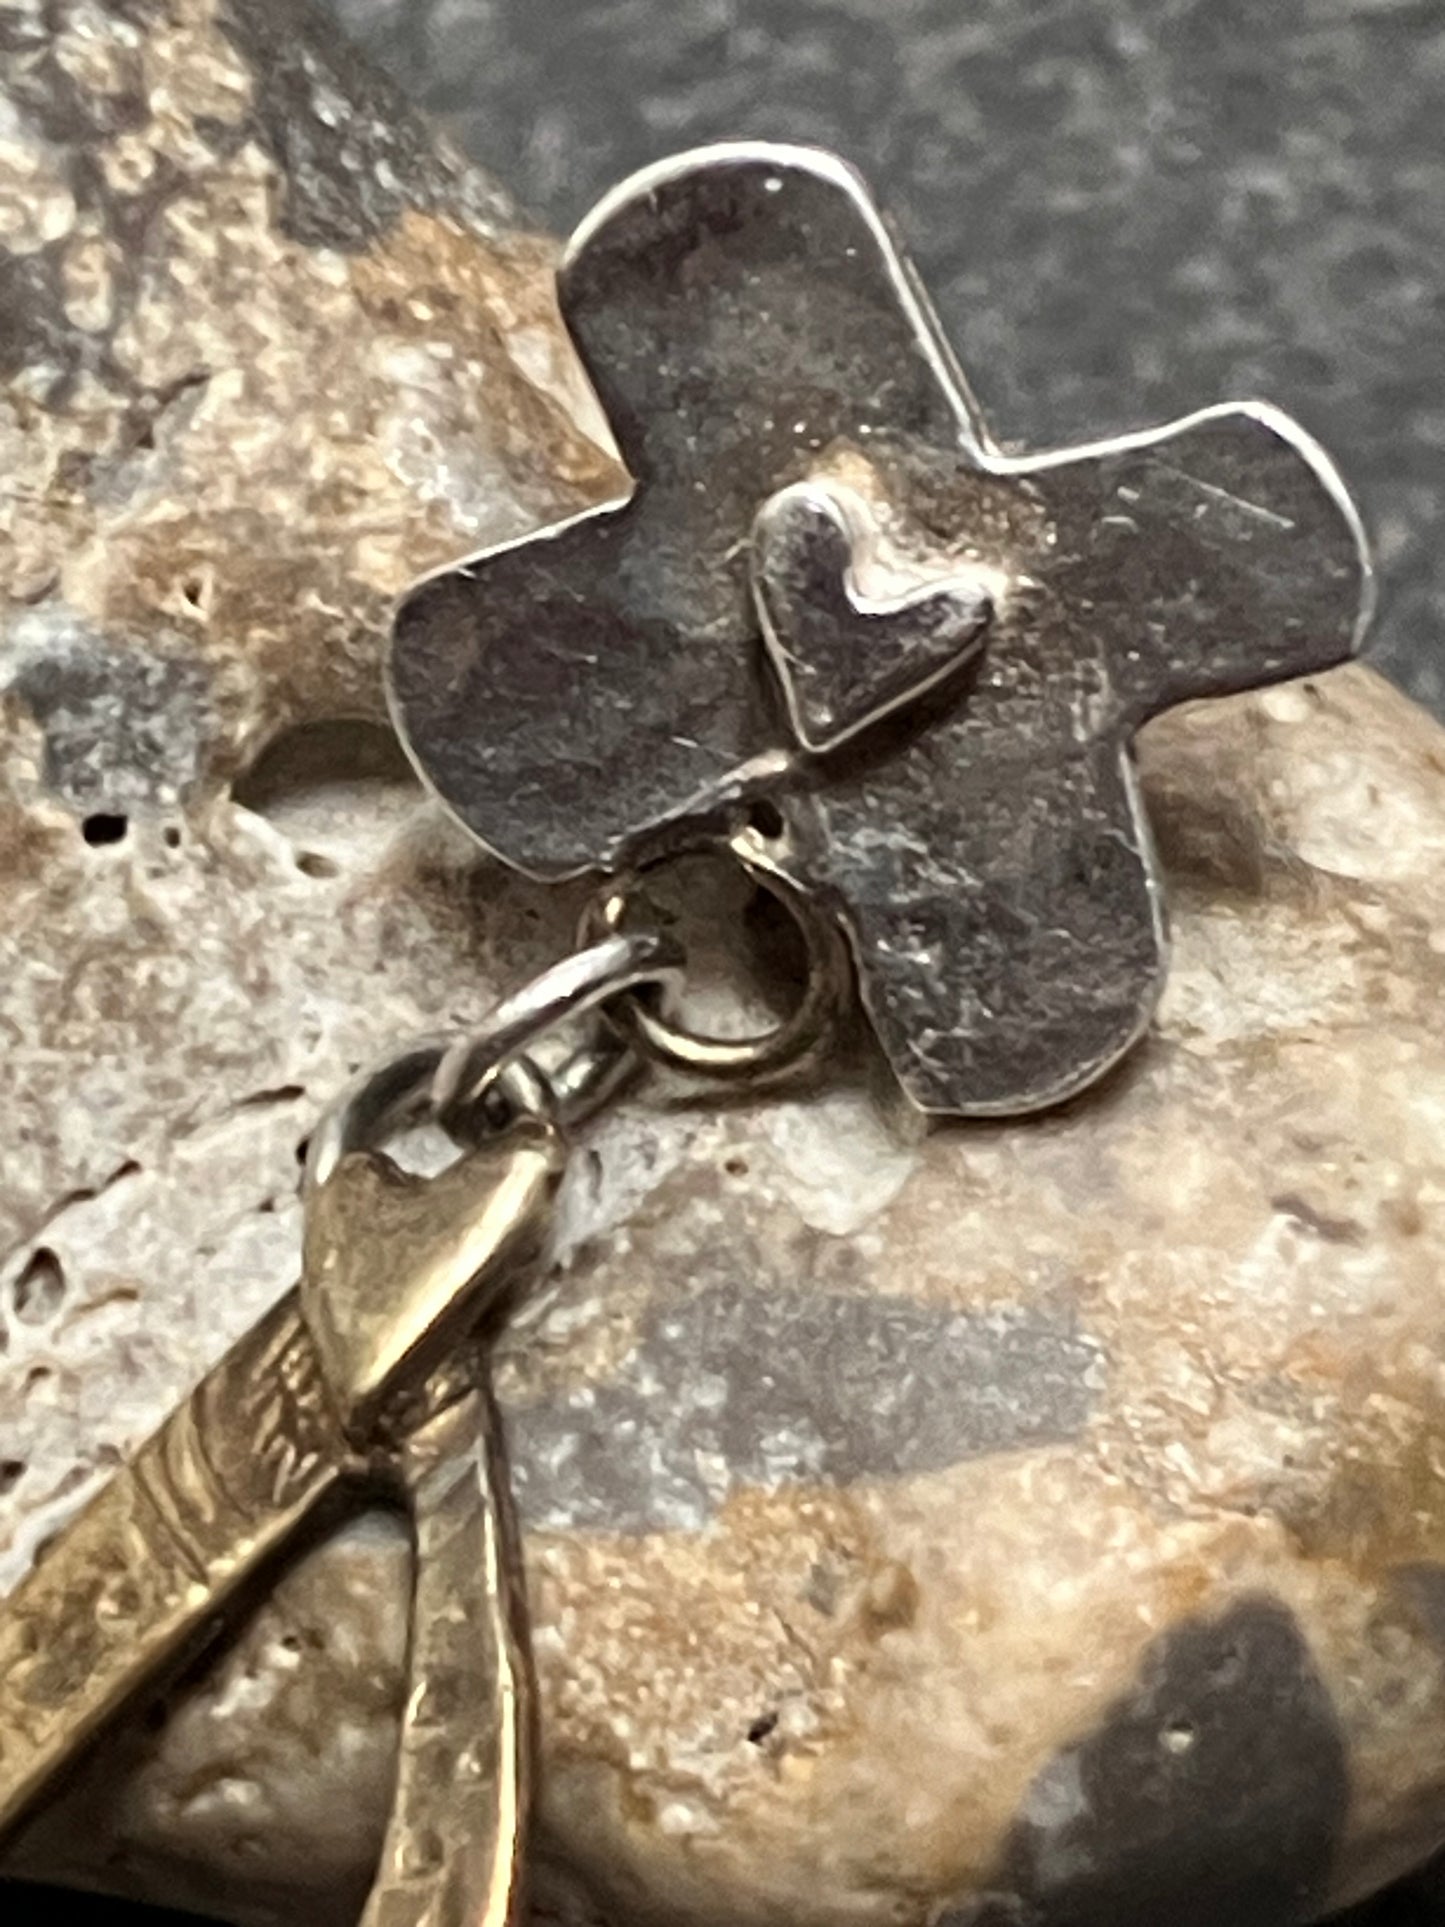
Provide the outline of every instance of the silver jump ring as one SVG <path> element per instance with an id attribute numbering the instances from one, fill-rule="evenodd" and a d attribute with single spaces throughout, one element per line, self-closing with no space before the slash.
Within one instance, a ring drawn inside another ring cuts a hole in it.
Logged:
<path id="1" fill-rule="evenodd" d="M 375 1148 L 387 1138 L 434 1115 L 431 1099 L 432 1082 L 453 1040 L 444 1036 L 416 1039 L 354 1077 L 328 1106 L 307 1141 L 303 1185 L 308 1196 L 330 1180 L 341 1160 L 350 1153 Z M 511 1113 L 551 1121 L 556 1108 L 549 1081 L 523 1059 L 508 1064 L 499 1090 Z"/>
<path id="2" fill-rule="evenodd" d="M 662 932 L 648 930 L 612 934 L 550 967 L 496 1007 L 481 1028 L 451 1043 L 438 1061 L 428 1090 L 432 1112 L 444 1119 L 477 1102 L 504 1068 L 522 1059 L 556 1027 L 642 985 L 656 985 L 665 991 L 681 983 L 684 955 L 680 945 Z M 587 1113 L 626 1072 L 626 1050 L 589 1045 L 564 1065 L 553 1081 L 564 1118 Z"/>
<path id="3" fill-rule="evenodd" d="M 801 1076 L 813 1068 L 831 1047 L 849 1003 L 852 979 L 846 940 L 832 915 L 773 865 L 760 838 L 747 829 L 733 836 L 728 846 L 761 888 L 776 898 L 794 919 L 807 950 L 807 978 L 794 1010 L 768 1031 L 743 1038 L 710 1037 L 679 1024 L 668 1005 L 676 999 L 668 988 L 655 997 L 629 996 L 611 1007 L 608 1014 L 655 1064 L 712 1082 L 768 1084 L 782 1076 Z M 633 878 L 611 882 L 584 917 L 583 932 L 620 931 L 631 907 Z"/>

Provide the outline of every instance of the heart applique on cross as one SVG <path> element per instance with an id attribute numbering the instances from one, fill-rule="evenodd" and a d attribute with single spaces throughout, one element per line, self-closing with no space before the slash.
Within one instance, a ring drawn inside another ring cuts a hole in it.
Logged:
<path id="1" fill-rule="evenodd" d="M 394 713 L 420 769 L 460 818 L 502 861 L 541 879 L 636 865 L 663 851 L 741 834 L 760 864 L 832 904 L 851 941 L 866 1008 L 902 1086 L 925 1111 L 972 1116 L 1028 1111 L 1073 1095 L 1116 1061 L 1148 1024 L 1165 968 L 1162 888 L 1133 776 L 1132 738 L 1144 721 L 1177 704 L 1324 670 L 1355 651 L 1367 621 L 1371 576 L 1360 522 L 1332 463 L 1299 426 L 1266 405 L 1226 406 L 1097 445 L 1020 457 L 994 444 L 909 266 L 856 174 L 826 153 L 750 144 L 706 149 L 646 171 L 605 200 L 574 237 L 559 273 L 561 307 L 635 485 L 627 499 L 468 560 L 414 590 L 398 614 L 390 665 Z"/>

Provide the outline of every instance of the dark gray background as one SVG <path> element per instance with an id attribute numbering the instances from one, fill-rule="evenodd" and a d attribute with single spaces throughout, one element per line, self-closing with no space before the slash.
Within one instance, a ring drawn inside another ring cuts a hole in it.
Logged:
<path id="1" fill-rule="evenodd" d="M 1261 395 L 1292 410 L 1329 445 L 1364 501 L 1381 557 L 1384 598 L 1374 649 L 1381 664 L 1445 716 L 1445 0 L 593 0 L 332 0 L 353 35 L 486 166 L 551 226 L 564 232 L 600 192 L 641 163 L 705 139 L 746 134 L 815 141 L 841 149 L 869 174 L 899 219 L 999 436 L 1038 445 L 1139 425 L 1215 400 Z"/>

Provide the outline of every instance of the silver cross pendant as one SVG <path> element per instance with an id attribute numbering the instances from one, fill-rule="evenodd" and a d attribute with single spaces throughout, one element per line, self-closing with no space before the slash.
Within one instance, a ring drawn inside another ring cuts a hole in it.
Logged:
<path id="1" fill-rule="evenodd" d="M 418 586 L 399 611 L 389 666 L 395 716 L 420 770 L 465 825 L 501 860 L 539 879 L 620 872 L 681 848 L 726 841 L 827 909 L 847 934 L 869 1018 L 903 1088 L 925 1112 L 977 1116 L 1028 1111 L 1070 1097 L 1112 1065 L 1148 1026 L 1167 954 L 1162 887 L 1132 767 L 1134 732 L 1170 706 L 1324 670 L 1353 654 L 1368 622 L 1372 577 L 1360 519 L 1330 459 L 1296 423 L 1264 404 L 1228 405 L 1095 445 L 1021 456 L 993 441 L 910 266 L 857 174 L 827 153 L 734 143 L 649 168 L 603 201 L 571 240 L 558 275 L 561 308 L 634 483 L 626 499 L 468 560 Z"/>

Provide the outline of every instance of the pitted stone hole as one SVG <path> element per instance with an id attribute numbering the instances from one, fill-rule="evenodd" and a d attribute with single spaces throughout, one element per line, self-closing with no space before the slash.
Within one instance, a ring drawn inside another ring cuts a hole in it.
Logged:
<path id="1" fill-rule="evenodd" d="M 776 1731 L 781 1717 L 777 1711 L 769 1711 L 752 1722 L 747 1731 L 747 1740 L 755 1746 L 760 1746 Z"/>
<path id="2" fill-rule="evenodd" d="M 107 812 L 94 812 L 84 818 L 81 824 L 81 834 L 85 842 L 92 847 L 102 847 L 116 844 L 124 840 L 129 831 L 129 819 L 123 814 Z"/>
<path id="3" fill-rule="evenodd" d="M 595 1148 L 590 1146 L 585 1148 L 584 1159 L 584 1170 L 588 1194 L 594 1203 L 601 1199 L 604 1187 L 605 1169 L 602 1157 Z"/>
<path id="4" fill-rule="evenodd" d="M 240 1111 L 289 1107 L 301 1101 L 306 1097 L 306 1089 L 302 1084 L 291 1083 L 259 1089 L 237 1100 L 234 1109 Z"/>
<path id="5" fill-rule="evenodd" d="M 12 1289 L 12 1302 L 15 1315 L 23 1324 L 44 1325 L 54 1316 L 63 1301 L 66 1287 L 63 1268 L 57 1254 L 48 1246 L 40 1246 L 32 1253 L 16 1279 Z"/>
<path id="6" fill-rule="evenodd" d="M 378 722 L 359 718 L 339 718 L 296 725 L 271 740 L 231 788 L 234 803 L 266 819 L 292 845 L 298 870 L 311 879 L 324 882 L 371 866 L 418 806 L 423 791 L 393 732 Z"/>
<path id="7" fill-rule="evenodd" d="M 329 880 L 341 874 L 341 865 L 332 858 L 315 851 L 304 851 L 297 855 L 297 867 L 303 874 L 318 880 Z"/>
<path id="8" fill-rule="evenodd" d="M 28 1468 L 25 1461 L 11 1458 L 0 1461 L 0 1500 L 10 1495 L 24 1477 Z"/>

